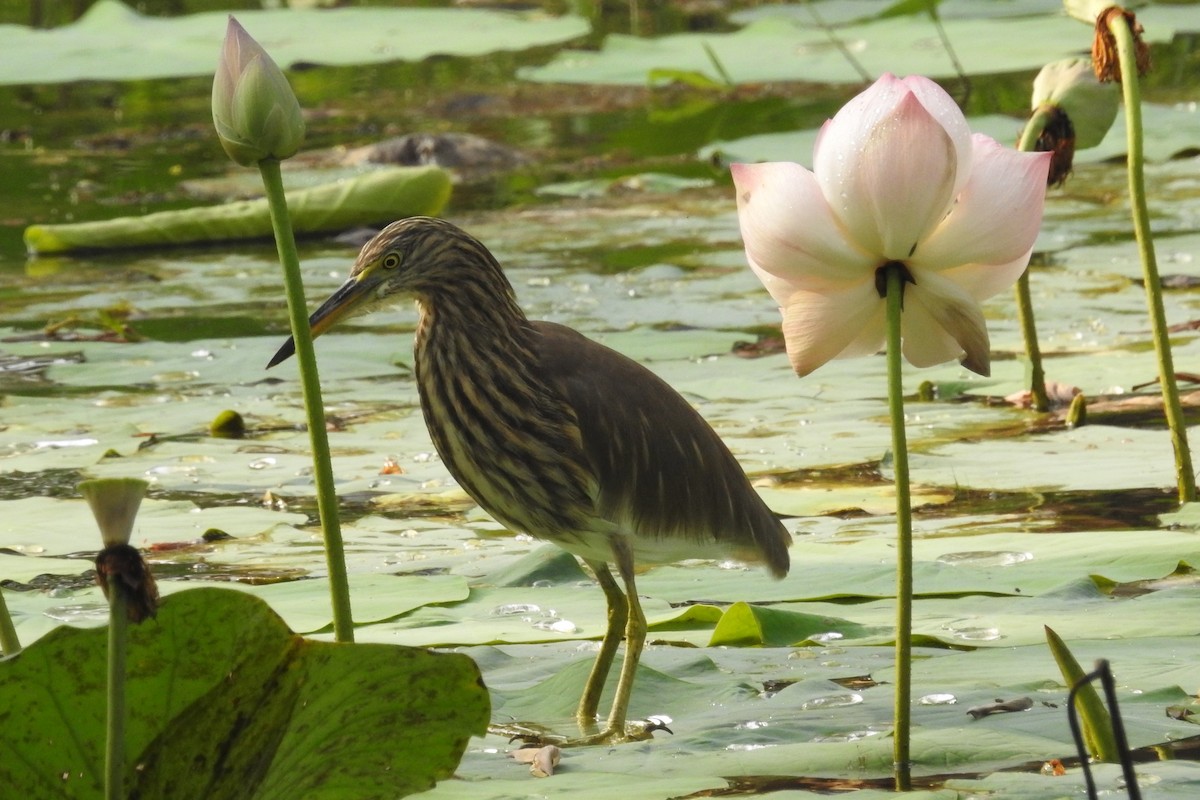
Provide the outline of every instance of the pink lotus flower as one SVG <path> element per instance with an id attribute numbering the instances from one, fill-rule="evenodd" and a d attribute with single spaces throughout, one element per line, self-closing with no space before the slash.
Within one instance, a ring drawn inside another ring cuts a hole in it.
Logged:
<path id="1" fill-rule="evenodd" d="M 802 377 L 831 359 L 876 353 L 885 341 L 884 267 L 897 262 L 907 272 L 901 328 L 903 355 L 916 366 L 929 366 L 960 357 L 965 367 L 985 376 L 990 372 L 990 344 L 980 302 L 1013 284 L 1026 268 L 1041 221 L 1050 153 L 1023 153 L 1002 147 L 988 136 L 972 134 L 955 102 L 934 82 L 916 75 L 902 79 L 887 74 L 846 104 L 821 130 L 814 149 L 813 172 L 793 162 L 732 165 L 740 224 L 749 264 L 782 309 L 784 338 L 795 371 Z"/>

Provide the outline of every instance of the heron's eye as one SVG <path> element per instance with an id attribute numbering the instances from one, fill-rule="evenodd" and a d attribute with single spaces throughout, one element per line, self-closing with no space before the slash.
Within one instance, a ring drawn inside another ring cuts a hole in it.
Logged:
<path id="1" fill-rule="evenodd" d="M 399 266 L 401 262 L 401 258 L 399 254 L 394 252 L 390 252 L 383 257 L 381 264 L 383 268 L 389 270 L 394 269 Z"/>

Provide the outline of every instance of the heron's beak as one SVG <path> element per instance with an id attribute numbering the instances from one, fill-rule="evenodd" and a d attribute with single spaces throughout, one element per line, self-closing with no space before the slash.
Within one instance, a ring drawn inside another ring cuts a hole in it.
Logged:
<path id="1" fill-rule="evenodd" d="M 375 282 L 369 279 L 371 272 L 364 271 L 348 280 L 311 314 L 309 321 L 311 335 L 314 340 L 341 320 L 351 315 L 361 306 L 371 299 Z M 294 339 L 290 336 L 267 364 L 268 369 L 289 358 L 295 351 Z"/>

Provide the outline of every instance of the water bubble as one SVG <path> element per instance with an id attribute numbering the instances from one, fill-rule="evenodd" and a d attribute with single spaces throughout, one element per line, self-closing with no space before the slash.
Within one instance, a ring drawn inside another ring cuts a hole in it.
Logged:
<path id="1" fill-rule="evenodd" d="M 109 606 L 105 603 L 82 603 L 57 606 L 47 609 L 43 612 L 46 616 L 64 623 L 86 625 L 106 623 L 109 617 Z"/>
<path id="2" fill-rule="evenodd" d="M 165 478 L 181 477 L 186 479 L 193 484 L 199 483 L 199 472 L 195 467 L 179 465 L 160 465 L 146 470 L 144 474 L 147 478 L 153 482 Z"/>
<path id="3" fill-rule="evenodd" d="M 76 447 L 84 447 L 93 446 L 100 443 L 96 438 L 79 438 L 77 439 L 49 440 L 36 441 L 34 446 L 38 449 L 56 449 Z"/>
<path id="4" fill-rule="evenodd" d="M 851 692 L 852 693 L 837 694 L 813 698 L 801 704 L 800 708 L 803 710 L 811 710 L 849 706 L 858 704 L 863 702 L 863 696 L 857 693 Z"/>
<path id="5" fill-rule="evenodd" d="M 562 619 L 545 619 L 537 621 L 533 625 L 534 628 L 540 630 L 548 630 L 556 633 L 571 634 L 578 632 L 578 627 L 573 623 L 568 620 Z"/>
<path id="6" fill-rule="evenodd" d="M 955 695 L 948 693 L 932 693 L 919 698 L 917 702 L 922 705 L 949 705 L 958 703 Z"/>
<path id="7" fill-rule="evenodd" d="M 821 743 L 853 742 L 880 735 L 882 731 L 867 729 L 816 736 L 811 739 L 812 742 Z"/>
<path id="8" fill-rule="evenodd" d="M 514 616 L 533 613 L 540 613 L 541 609 L 539 605 L 533 604 L 512 603 L 498 606 L 491 611 L 491 616 L 495 617 Z"/>
<path id="9" fill-rule="evenodd" d="M 842 633 L 833 631 L 816 634 L 808 638 L 811 640 L 818 643 L 829 643 L 841 640 L 845 637 Z"/>
<path id="10" fill-rule="evenodd" d="M 268 456 L 254 460 L 248 463 L 248 467 L 253 470 L 261 470 L 271 468 L 277 466 L 277 460 L 273 457 Z"/>
<path id="11" fill-rule="evenodd" d="M 952 638 L 967 641 L 995 641 L 1001 639 L 1002 635 L 998 628 L 984 624 L 980 624 L 978 620 L 967 620 L 963 619 L 949 623 L 943 626 L 943 630 L 949 631 Z"/>
<path id="12" fill-rule="evenodd" d="M 951 566 L 999 567 L 1010 566 L 1030 561 L 1035 557 L 1029 552 L 1007 551 L 964 551 L 960 552 L 943 554 L 936 559 L 936 563 Z"/>
<path id="13" fill-rule="evenodd" d="M 156 383 L 183 383 L 192 381 L 198 379 L 200 375 L 199 371 L 190 370 L 180 370 L 160 373 L 153 375 L 151 379 Z"/>
<path id="14" fill-rule="evenodd" d="M 751 720 L 743 723 L 737 723 L 734 727 L 735 730 L 757 730 L 769 727 L 770 723 L 766 721 Z"/>

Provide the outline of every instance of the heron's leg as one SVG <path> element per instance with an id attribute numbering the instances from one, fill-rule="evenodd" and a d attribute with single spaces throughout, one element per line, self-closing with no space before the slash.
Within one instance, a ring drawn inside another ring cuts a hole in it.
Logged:
<path id="1" fill-rule="evenodd" d="M 585 563 L 591 569 L 604 592 L 607 602 L 607 627 L 597 656 L 588 679 L 575 716 L 581 727 L 595 724 L 600 699 L 628 619 L 628 603 L 625 595 L 613 577 L 605 562 L 585 559 Z"/>
<path id="2" fill-rule="evenodd" d="M 619 741 L 627 737 L 625 723 L 637 668 L 647 633 L 647 623 L 639 601 L 635 583 L 633 556 L 625 537 L 618 535 L 612 538 L 612 548 L 616 565 L 625 587 L 625 595 L 628 605 L 628 612 L 625 631 L 626 649 L 618 684 L 606 728 L 605 735 Z"/>

